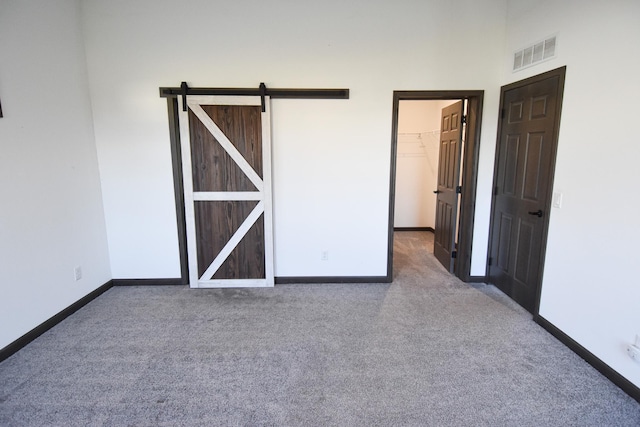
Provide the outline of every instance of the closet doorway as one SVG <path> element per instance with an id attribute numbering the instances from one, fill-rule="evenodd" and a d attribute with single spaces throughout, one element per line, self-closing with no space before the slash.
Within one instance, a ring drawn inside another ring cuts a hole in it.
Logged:
<path id="1" fill-rule="evenodd" d="M 435 232 L 435 253 L 440 262 L 453 274 L 465 281 L 470 281 L 471 246 L 475 200 L 480 127 L 483 91 L 395 91 L 393 102 L 389 237 L 388 278 L 392 280 L 394 230 L 422 230 Z M 452 115 L 451 110 L 460 112 Z"/>
<path id="2" fill-rule="evenodd" d="M 395 209 L 394 229 L 412 231 L 435 231 L 436 206 L 438 179 L 439 151 L 441 110 L 457 100 L 402 100 L 399 104 L 398 118 Z"/>

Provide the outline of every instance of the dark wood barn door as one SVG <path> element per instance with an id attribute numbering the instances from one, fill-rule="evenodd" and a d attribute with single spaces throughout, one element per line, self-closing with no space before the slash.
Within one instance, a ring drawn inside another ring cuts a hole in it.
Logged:
<path id="1" fill-rule="evenodd" d="M 436 195 L 437 193 L 435 227 L 434 253 L 436 257 L 448 271 L 453 272 L 455 264 L 454 256 L 456 237 L 458 209 L 458 194 L 456 190 L 459 184 L 462 134 L 463 100 L 442 109 L 439 151 L 439 162 Z"/>
<path id="2" fill-rule="evenodd" d="M 187 96 L 188 112 L 180 112 L 180 118 L 188 260 L 190 287 L 227 287 L 274 286 L 272 225 L 270 129 L 269 100 L 265 100 L 265 113 L 261 108 L 261 98 L 255 97 Z"/>
<path id="3" fill-rule="evenodd" d="M 529 311 L 536 314 L 538 305 L 551 195 L 564 75 L 564 68 L 559 72 L 552 72 L 504 87 L 501 94 L 501 112 L 496 159 L 488 273 L 488 280 Z"/>

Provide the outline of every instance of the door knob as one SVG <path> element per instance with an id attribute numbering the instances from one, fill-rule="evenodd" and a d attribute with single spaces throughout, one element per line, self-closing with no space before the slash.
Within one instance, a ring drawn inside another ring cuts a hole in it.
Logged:
<path id="1" fill-rule="evenodd" d="M 541 217 L 543 216 L 543 214 L 542 210 L 537 210 L 539 211 L 529 211 L 528 214 L 531 215 Z"/>
<path id="2" fill-rule="evenodd" d="M 442 192 L 440 190 L 436 190 L 432 192 L 435 194 L 438 194 Z"/>

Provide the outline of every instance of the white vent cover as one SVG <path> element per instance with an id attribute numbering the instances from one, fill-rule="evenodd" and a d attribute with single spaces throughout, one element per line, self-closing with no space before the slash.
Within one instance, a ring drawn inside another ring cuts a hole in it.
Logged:
<path id="1" fill-rule="evenodd" d="M 536 43 L 523 49 L 516 51 L 514 54 L 513 70 L 514 72 L 553 58 L 556 56 L 557 36 L 554 35 L 542 41 Z"/>

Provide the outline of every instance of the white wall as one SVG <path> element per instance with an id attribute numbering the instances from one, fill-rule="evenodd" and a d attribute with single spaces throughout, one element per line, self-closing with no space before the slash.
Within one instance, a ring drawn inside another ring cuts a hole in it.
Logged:
<path id="1" fill-rule="evenodd" d="M 85 60 L 77 1 L 70 0 L 32 1 L 12 0 L 0 2 L 0 95 L 4 116 L 0 121 L 0 270 L 0 349 L 111 279 L 100 186 L 89 99 Z M 73 272 L 75 266 L 82 266 L 83 278 L 76 283 Z"/>
<path id="2" fill-rule="evenodd" d="M 636 215 L 640 208 L 640 193 L 637 188 L 640 177 L 640 143 L 633 125 L 637 122 L 637 100 L 640 96 L 640 57 L 637 53 L 637 45 L 640 41 L 640 2 L 616 0 L 606 2 L 560 1 L 519 1 L 509 1 L 508 42 L 503 68 L 504 83 L 516 81 L 563 65 L 567 66 L 554 188 L 554 192 L 563 192 L 564 206 L 551 212 L 540 314 L 636 385 L 640 387 L 640 366 L 626 355 L 624 347 L 640 333 L 640 289 L 638 285 L 637 246 L 640 236 Z M 510 70 L 513 51 L 558 32 L 558 58 L 513 75 Z"/>
<path id="3" fill-rule="evenodd" d="M 255 87 L 263 80 L 269 87 L 343 87 L 351 89 L 350 100 L 273 100 L 275 271 L 277 276 L 378 276 L 386 274 L 392 101 L 393 90 L 439 90 L 482 89 L 486 91 L 477 219 L 488 222 L 500 70 L 504 39 L 506 0 L 407 1 L 260 1 L 161 0 L 111 1 L 87 0 L 82 2 L 90 83 L 113 275 L 117 278 L 178 277 L 179 264 L 165 100 L 158 98 L 158 86 L 178 86 L 183 79 L 192 86 Z M 486 230 L 477 230 L 474 248 L 475 274 L 483 274 L 486 251 Z M 329 261 L 320 261 L 320 253 L 329 250 Z M 447 57 L 446 67 L 438 62 Z"/>
<path id="4" fill-rule="evenodd" d="M 437 187 L 439 137 L 436 132 L 440 129 L 439 111 L 435 107 L 436 101 L 411 101 L 399 101 L 398 116 L 398 128 L 394 222 L 394 227 L 435 227 L 435 196 L 433 192 Z"/>

